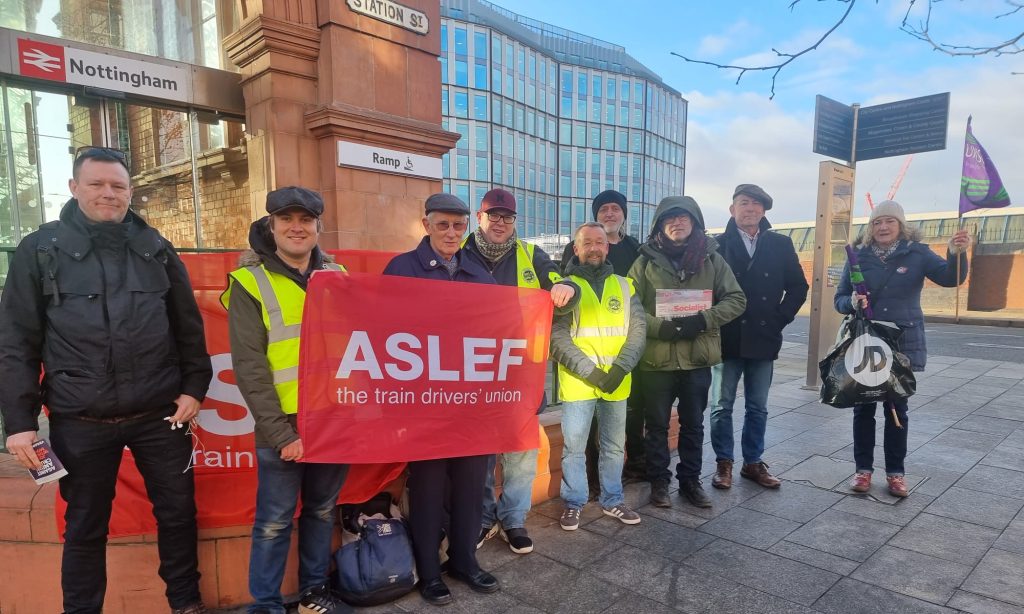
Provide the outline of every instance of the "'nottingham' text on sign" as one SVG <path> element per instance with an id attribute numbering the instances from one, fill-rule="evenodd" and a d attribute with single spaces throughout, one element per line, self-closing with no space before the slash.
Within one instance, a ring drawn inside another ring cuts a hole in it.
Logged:
<path id="1" fill-rule="evenodd" d="M 422 12 L 389 0 L 347 0 L 347 4 L 352 11 L 377 19 L 422 35 L 428 34 L 429 24 L 427 16 Z"/>
<path id="2" fill-rule="evenodd" d="M 186 68 L 127 58 L 24 38 L 17 38 L 18 70 L 22 76 L 93 87 L 178 101 L 188 101 L 190 97 L 190 74 Z"/>

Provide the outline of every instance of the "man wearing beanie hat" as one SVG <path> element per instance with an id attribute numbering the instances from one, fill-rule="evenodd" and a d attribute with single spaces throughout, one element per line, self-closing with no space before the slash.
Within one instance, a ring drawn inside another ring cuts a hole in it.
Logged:
<path id="1" fill-rule="evenodd" d="M 640 244 L 637 239 L 627 234 L 626 229 L 626 219 L 628 215 L 627 199 L 623 194 L 615 190 L 605 190 L 597 195 L 592 201 L 592 209 L 594 220 L 602 224 L 606 232 L 609 243 L 609 253 L 607 259 L 612 265 L 616 275 L 625 276 L 639 254 Z M 571 241 L 563 252 L 561 263 L 563 273 L 571 259 L 574 258 L 573 245 Z"/>
<path id="2" fill-rule="evenodd" d="M 724 233 L 718 237 L 718 251 L 729 264 L 747 298 L 747 305 L 743 315 L 722 327 L 722 363 L 712 368 L 710 436 L 718 467 L 711 483 L 717 489 L 731 488 L 734 446 L 732 413 L 739 381 L 743 378 L 745 406 L 741 444 L 743 463 L 740 475 L 768 488 L 778 488 L 782 482 L 769 473 L 762 457 L 768 415 L 767 404 L 774 363 L 781 348 L 783 328 L 791 322 L 806 299 L 808 288 L 796 251 L 790 238 L 772 231 L 764 213 L 772 207 L 772 199 L 759 185 L 743 184 L 736 187 L 729 210 L 731 217 Z"/>
<path id="3" fill-rule="evenodd" d="M 519 239 L 516 232 L 517 203 L 513 194 L 501 188 L 495 188 L 484 194 L 477 215 L 478 228 L 464 241 L 462 252 L 488 270 L 498 284 L 547 290 L 555 307 L 572 309 L 579 298 L 579 289 L 574 282 L 563 280 L 556 266 L 542 249 Z M 486 483 L 483 495 L 483 513 L 481 530 L 477 543 L 478 549 L 488 538 L 500 531 L 513 553 L 526 554 L 533 551 L 533 544 L 525 527 L 526 518 L 531 506 L 533 482 L 536 475 L 538 449 L 501 454 L 502 474 L 502 493 L 496 500 L 494 489 L 494 471 L 497 460 L 496 456 L 490 456 Z M 538 409 L 548 406 L 545 394 Z"/>
<path id="4" fill-rule="evenodd" d="M 673 403 L 678 399 L 678 418 L 679 422 L 677 478 L 680 494 L 696 507 L 709 508 L 712 503 L 700 485 L 703 435 L 703 414 L 707 404 L 711 378 L 710 367 L 721 361 L 720 328 L 743 313 L 747 301 L 728 264 L 717 251 L 717 241 L 705 235 L 703 215 L 697 203 L 688 195 L 663 198 L 656 210 L 649 238 L 629 273 L 646 312 L 648 342 L 639 367 L 639 386 L 644 394 L 646 430 L 645 444 L 647 477 L 651 484 L 651 503 L 659 507 L 671 507 L 667 486 L 672 476 L 669 470 L 668 426 Z M 710 297 L 705 303 L 704 292 L 679 292 L 684 291 L 710 291 Z M 668 314 L 668 310 L 689 315 L 675 316 Z"/>
<path id="5" fill-rule="evenodd" d="M 297 373 L 299 354 L 294 326 L 301 326 L 307 284 L 314 270 L 345 270 L 318 247 L 324 203 L 319 193 L 292 185 L 269 192 L 266 203 L 268 215 L 252 223 L 249 235 L 250 249 L 241 255 L 238 269 L 229 274 L 228 286 L 220 301 L 227 308 L 232 361 L 238 386 L 255 420 L 255 440 L 258 477 L 255 520 L 250 557 L 249 590 L 254 600 L 251 611 L 285 611 L 281 589 L 297 501 L 302 500 L 299 524 L 299 587 L 301 594 L 299 613 L 340 613 L 352 610 L 330 590 L 329 577 L 334 507 L 348 471 L 347 464 L 303 464 L 303 444 L 297 431 L 298 375 L 282 376 L 282 373 Z"/>
<path id="6" fill-rule="evenodd" d="M 593 217 L 605 230 L 609 246 L 607 259 L 616 275 L 625 276 L 639 254 L 640 244 L 637 239 L 627 234 L 625 222 L 628 215 L 628 206 L 626 196 L 616 190 L 608 189 L 595 196 L 592 203 Z M 623 471 L 624 481 L 629 482 L 643 479 L 645 475 L 643 455 L 643 445 L 644 429 L 642 403 L 639 391 L 634 386 L 627 404 L 626 437 L 625 449 L 626 461 Z M 596 426 L 592 428 L 586 451 L 589 482 L 593 486 L 598 483 L 598 435 Z M 580 264 L 574 253 L 574 242 L 566 244 L 561 261 L 561 268 L 564 275 L 571 263 Z M 598 494 L 596 487 L 591 494 L 595 499 Z"/>

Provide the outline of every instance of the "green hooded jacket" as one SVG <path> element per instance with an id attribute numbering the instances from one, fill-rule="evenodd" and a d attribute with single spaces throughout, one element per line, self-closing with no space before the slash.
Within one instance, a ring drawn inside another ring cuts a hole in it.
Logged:
<path id="1" fill-rule="evenodd" d="M 721 348 L 720 327 L 743 314 L 746 304 L 746 298 L 729 265 L 717 252 L 717 242 L 708 236 L 704 265 L 698 274 L 690 276 L 676 269 L 665 254 L 654 247 L 649 240 L 641 247 L 640 254 L 628 273 L 636 283 L 636 291 L 646 313 L 648 342 L 638 368 L 647 371 L 691 370 L 721 363 Z M 708 327 L 694 339 L 667 341 L 658 338 L 658 332 L 664 320 L 655 316 L 656 289 L 709 289 L 713 291 L 712 308 L 702 311 Z M 694 217 L 703 229 L 703 217 L 698 205 L 690 196 L 664 198 L 657 208 L 653 218 L 652 231 L 662 216 L 671 209 L 682 209 Z"/>

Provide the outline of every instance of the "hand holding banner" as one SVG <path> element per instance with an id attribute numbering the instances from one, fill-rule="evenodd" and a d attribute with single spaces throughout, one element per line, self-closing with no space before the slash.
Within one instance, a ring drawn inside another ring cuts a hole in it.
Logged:
<path id="1" fill-rule="evenodd" d="M 546 291 L 510 287 L 351 273 L 318 272 L 311 278 L 307 291 L 301 339 L 299 429 L 307 462 L 368 463 L 406 461 L 518 451 L 539 447 L 537 412 L 544 391 L 552 307 Z"/>

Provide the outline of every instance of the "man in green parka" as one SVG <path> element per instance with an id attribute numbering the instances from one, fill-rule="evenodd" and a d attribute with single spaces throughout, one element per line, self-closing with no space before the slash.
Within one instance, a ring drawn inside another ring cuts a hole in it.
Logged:
<path id="1" fill-rule="evenodd" d="M 648 342 L 639 367 L 639 384 L 646 400 L 645 413 L 646 426 L 645 445 L 647 478 L 652 485 L 651 503 L 659 507 L 670 507 L 668 429 L 673 402 L 678 399 L 679 438 L 678 445 L 679 460 L 676 470 L 680 494 L 696 507 L 711 507 L 711 502 L 700 485 L 703 433 L 703 413 L 707 403 L 711 379 L 710 366 L 721 362 L 720 327 L 744 313 L 746 298 L 726 261 L 718 254 L 716 240 L 706 235 L 702 212 L 694 199 L 686 195 L 663 198 L 656 210 L 650 234 L 629 274 L 636 283 L 636 290 L 646 313 Z"/>

